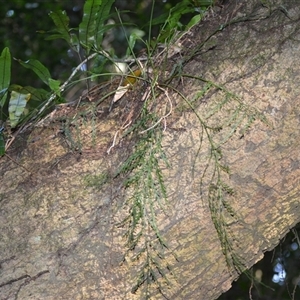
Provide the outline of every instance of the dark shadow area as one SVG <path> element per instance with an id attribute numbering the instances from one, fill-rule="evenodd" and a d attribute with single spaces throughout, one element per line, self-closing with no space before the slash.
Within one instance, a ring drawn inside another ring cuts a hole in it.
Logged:
<path id="1" fill-rule="evenodd" d="M 300 299 L 300 241 L 299 237 L 300 231 L 300 224 L 297 224 L 286 236 L 274 250 L 265 253 L 264 258 L 256 264 L 253 267 L 250 272 L 255 280 L 250 279 L 244 274 L 235 282 L 233 282 L 232 287 L 229 291 L 221 295 L 217 300 L 243 300 L 247 299 L 260 300 L 293 300 Z"/>
<path id="2" fill-rule="evenodd" d="M 51 72 L 52 78 L 62 80 L 66 80 L 70 74 L 71 70 L 79 64 L 85 57 L 79 57 L 71 51 L 69 45 L 63 39 L 50 40 L 46 40 L 55 26 L 48 14 L 52 11 L 64 10 L 69 18 L 69 27 L 76 30 L 82 18 L 84 1 L 79 0 L 73 1 L 56 1 L 54 2 L 39 0 L 29 3 L 24 0 L 14 1 L 2 1 L 0 11 L 2 17 L 0 23 L 0 52 L 8 46 L 13 57 L 25 61 L 29 59 L 36 59 L 43 63 Z M 104 45 L 105 50 L 109 50 L 112 56 L 122 58 L 126 53 L 127 38 L 134 30 L 139 30 L 146 41 L 149 34 L 149 28 L 151 28 L 150 38 L 156 37 L 162 25 L 151 26 L 150 19 L 152 7 L 152 1 L 144 0 L 122 1 L 117 0 L 113 5 L 111 11 L 111 16 L 109 22 L 117 25 L 107 35 Z M 28 76 L 28 71 L 16 62 L 12 64 L 12 82 L 23 85 L 33 85 L 36 87 L 43 87 L 43 83 L 34 76 Z M 162 1 L 156 1 L 153 10 L 153 19 L 161 15 L 167 17 L 170 10 L 179 2 L 174 0 Z M 196 6 L 194 14 L 185 14 L 179 22 L 186 25 L 193 15 L 198 14 Z M 141 43 L 137 43 L 134 50 L 138 52 L 146 46 Z M 190 6 L 197 5 L 191 1 Z"/>

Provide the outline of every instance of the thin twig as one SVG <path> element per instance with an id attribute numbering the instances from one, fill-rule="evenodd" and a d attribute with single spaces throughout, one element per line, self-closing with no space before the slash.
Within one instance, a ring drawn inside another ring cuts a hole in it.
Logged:
<path id="1" fill-rule="evenodd" d="M 253 284 L 253 280 L 252 278 L 251 283 L 248 293 L 249 293 L 249 299 L 252 300 L 253 300 L 252 295 Z"/>
<path id="2" fill-rule="evenodd" d="M 115 133 L 114 137 L 113 142 L 109 149 L 107 150 L 107 154 L 109 154 L 111 150 L 115 145 L 117 136 L 119 132 L 119 130 Z"/>
<path id="3" fill-rule="evenodd" d="M 98 54 L 96 53 L 94 53 L 88 57 L 79 64 L 74 70 L 71 74 L 69 78 L 68 78 L 60 88 L 59 91 L 62 92 L 63 92 L 65 88 L 76 74 L 82 67 L 86 62 L 93 58 Z M 41 108 L 36 116 L 37 117 L 41 115 L 42 113 L 55 98 L 56 98 L 57 94 L 58 93 L 52 93 L 50 97 L 43 107 Z"/>
<path id="4" fill-rule="evenodd" d="M 100 54 L 104 56 L 108 59 L 113 62 L 119 62 L 128 63 L 137 62 L 140 66 L 140 61 L 143 61 L 148 59 L 146 58 L 126 59 L 112 59 L 105 51 L 101 51 L 98 53 L 94 53 L 92 54 L 80 63 L 74 70 L 69 77 L 59 89 L 60 93 L 63 92 L 72 79 L 76 74 L 82 67 L 82 66 L 90 60 L 94 58 L 95 56 Z M 57 94 L 58 93 L 52 93 L 50 97 L 43 107 L 40 109 L 35 118 L 36 118 L 41 115 L 51 102 L 56 98 Z"/>
<path id="5" fill-rule="evenodd" d="M 25 124 L 21 126 L 12 136 L 9 140 L 7 140 L 5 147 L 5 152 L 6 152 L 13 142 L 17 136 L 24 128 L 25 127 L 27 126 Z"/>
<path id="6" fill-rule="evenodd" d="M 22 165 L 20 164 L 9 155 L 6 153 L 4 155 L 9 158 L 12 162 L 16 164 L 31 174 L 32 172 L 28 169 Z"/>

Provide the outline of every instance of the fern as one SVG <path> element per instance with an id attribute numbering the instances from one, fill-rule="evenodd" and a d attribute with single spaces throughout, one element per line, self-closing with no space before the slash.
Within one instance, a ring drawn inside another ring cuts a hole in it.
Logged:
<path id="1" fill-rule="evenodd" d="M 79 26 L 79 39 L 81 43 L 86 50 L 88 55 L 91 49 L 92 48 L 99 48 L 101 45 L 104 31 L 108 28 L 104 25 L 109 15 L 111 7 L 115 0 L 87 0 L 84 5 L 83 19 Z"/>
<path id="2" fill-rule="evenodd" d="M 131 292 L 135 293 L 139 289 L 144 289 L 147 300 L 150 293 L 152 284 L 161 290 L 159 278 L 168 283 L 167 271 L 170 267 L 165 264 L 163 251 L 168 249 L 167 243 L 161 234 L 157 222 L 157 213 L 165 211 L 167 200 L 167 194 L 161 169 L 164 163 L 168 167 L 165 155 L 161 146 L 162 133 L 160 129 L 155 128 L 145 132 L 138 140 L 133 152 L 123 164 L 117 174 L 127 174 L 124 185 L 128 192 L 127 199 L 124 206 L 128 208 L 128 214 L 119 225 L 127 229 L 125 234 L 127 251 L 125 256 L 136 262 L 138 267 L 136 280 Z M 134 132 L 147 129 L 148 125 L 157 121 L 157 115 L 149 111 L 146 105 L 142 109 L 141 116 L 138 121 L 139 124 Z"/>
<path id="3" fill-rule="evenodd" d="M 0 99 L 1 115 L 2 113 L 2 109 L 4 106 L 6 102 L 8 90 L 10 84 L 11 76 L 11 55 L 9 50 L 6 46 L 3 50 L 0 57 Z"/>
<path id="4" fill-rule="evenodd" d="M 116 0 L 103 0 L 98 12 L 98 15 L 96 20 L 95 33 L 96 34 L 95 39 L 95 45 L 94 45 L 97 50 L 102 49 L 101 45 L 103 40 L 103 35 L 106 31 L 115 26 L 116 25 L 104 25 L 107 20 L 110 14 L 110 12 L 112 5 L 115 1 Z"/>
<path id="5" fill-rule="evenodd" d="M 46 40 L 60 39 L 60 38 L 65 40 L 67 43 L 71 44 L 71 35 L 69 25 L 69 17 L 67 16 L 65 11 L 60 11 L 52 12 L 52 10 L 49 14 L 49 15 L 54 23 L 55 24 L 57 33 L 51 35 L 46 38 Z"/>

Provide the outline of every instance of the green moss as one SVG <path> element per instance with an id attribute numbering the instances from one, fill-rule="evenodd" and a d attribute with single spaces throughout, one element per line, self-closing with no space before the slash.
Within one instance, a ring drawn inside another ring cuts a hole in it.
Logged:
<path id="1" fill-rule="evenodd" d="M 109 177 L 107 173 L 102 173 L 104 174 L 99 174 L 95 175 L 89 174 L 83 177 L 84 182 L 87 187 L 91 187 L 95 188 L 100 189 L 102 188 L 104 184 L 108 182 Z"/>

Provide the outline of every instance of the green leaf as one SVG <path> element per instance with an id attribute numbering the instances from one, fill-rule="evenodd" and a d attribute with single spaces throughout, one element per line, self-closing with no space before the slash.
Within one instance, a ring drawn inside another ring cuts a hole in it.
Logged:
<path id="1" fill-rule="evenodd" d="M 127 57 L 133 54 L 133 50 L 136 42 L 137 40 L 141 40 L 141 38 L 144 34 L 144 32 L 140 30 L 134 30 L 133 34 L 132 32 L 128 40 L 128 47 L 126 53 L 126 57 Z"/>
<path id="2" fill-rule="evenodd" d="M 98 15 L 96 21 L 96 29 L 95 27 L 96 33 L 96 38 L 95 45 L 97 48 L 101 48 L 101 46 L 103 39 L 103 35 L 105 31 L 107 31 L 108 28 L 105 26 L 104 25 L 107 20 L 109 16 L 112 4 L 116 1 L 114 0 L 103 0 L 99 10 L 98 13 Z"/>
<path id="3" fill-rule="evenodd" d="M 202 19 L 203 15 L 202 14 L 198 14 L 194 16 L 189 22 L 186 26 L 185 30 L 187 30 L 191 28 L 195 25 L 199 23 Z"/>
<path id="4" fill-rule="evenodd" d="M 52 91 L 54 91 L 56 95 L 60 96 L 60 82 L 57 80 L 51 79 L 50 77 L 49 82 L 49 87 L 50 87 Z"/>
<path id="5" fill-rule="evenodd" d="M 65 40 L 70 44 L 71 44 L 71 37 L 69 31 L 70 31 L 69 26 L 69 17 L 67 16 L 65 11 L 60 11 L 52 12 L 52 10 L 49 14 L 49 15 L 53 21 L 56 26 L 56 27 L 58 34 L 55 34 L 48 37 L 45 39 L 51 40 L 49 39 L 54 39 L 61 38 Z"/>
<path id="6" fill-rule="evenodd" d="M 77 35 L 73 33 L 71 33 L 70 38 L 70 44 L 71 48 L 77 52 L 81 51 L 80 50 L 80 43 Z"/>
<path id="7" fill-rule="evenodd" d="M 87 0 L 84 5 L 82 22 L 79 25 L 79 39 L 82 44 L 86 49 L 88 54 L 93 45 L 95 44 L 96 26 L 96 21 L 102 0 Z"/>
<path id="8" fill-rule="evenodd" d="M 30 102 L 34 100 L 35 101 L 37 101 L 41 103 L 46 100 L 48 99 L 49 93 L 49 92 L 43 89 L 37 89 L 33 87 L 29 86 L 21 87 L 21 88 L 17 90 L 13 87 L 15 86 L 11 84 L 10 89 L 12 92 L 13 90 L 23 94 L 31 94 Z"/>
<path id="9" fill-rule="evenodd" d="M 29 86 L 27 86 L 23 87 L 18 85 L 13 84 L 11 85 L 10 86 L 9 91 L 14 91 L 23 94 L 31 94 L 30 101 L 27 105 L 28 108 L 32 110 L 32 109 L 36 108 L 49 98 L 49 91 L 47 91 L 43 89 L 37 89 L 33 87 Z"/>
<path id="10" fill-rule="evenodd" d="M 115 0 L 86 0 L 84 7 L 84 12 L 82 21 L 79 26 L 79 39 L 81 43 L 86 49 L 88 53 L 92 47 L 101 48 L 101 44 L 103 39 L 103 34 L 109 29 L 116 25 L 104 25 L 110 14 L 111 7 Z"/>
<path id="11" fill-rule="evenodd" d="M 191 13 L 195 12 L 195 10 L 191 5 L 190 1 L 188 0 L 182 0 L 173 7 L 172 7 L 168 13 L 165 13 L 150 21 L 151 25 L 151 26 L 160 24 L 164 24 L 163 27 L 165 29 L 173 29 L 177 28 L 181 16 L 187 13 Z"/>
<path id="12" fill-rule="evenodd" d="M 20 118 L 24 111 L 27 103 L 30 99 L 31 94 L 25 94 L 19 93 L 15 91 L 12 91 L 9 103 L 9 116 L 11 127 L 11 128 L 15 128 L 18 125 Z"/>
<path id="13" fill-rule="evenodd" d="M 22 115 L 22 122 L 25 122 L 31 118 L 29 117 L 36 116 L 39 110 L 45 103 L 49 98 L 51 92 L 47 91 L 43 89 L 37 89 L 33 87 L 29 86 L 27 86 L 23 87 L 18 85 L 13 84 L 9 86 L 9 91 L 11 92 L 13 91 L 18 93 L 19 94 L 30 94 L 30 101 L 28 101 Z"/>
<path id="14" fill-rule="evenodd" d="M 18 59 L 17 61 L 23 66 L 26 68 L 33 70 L 38 76 L 45 84 L 49 85 L 49 79 L 51 79 L 50 73 L 48 69 L 40 62 L 38 60 L 32 59 L 28 60 L 24 62 Z"/>
<path id="15" fill-rule="evenodd" d="M 195 0 L 194 2 L 193 0 L 193 5 L 197 7 L 201 7 L 206 8 L 213 5 L 214 3 L 214 1 L 212 0 Z"/>
<path id="16" fill-rule="evenodd" d="M 7 97 L 7 91 L 10 83 L 11 75 L 11 57 L 10 53 L 9 48 L 5 47 L 3 50 L 0 57 L 0 107 L 4 107 Z"/>
<path id="17" fill-rule="evenodd" d="M 5 153 L 5 141 L 1 130 L 0 133 L 0 156 L 3 156 Z"/>
<path id="18" fill-rule="evenodd" d="M 184 0 L 179 3 L 176 4 L 170 11 L 170 15 L 168 19 L 168 27 L 171 28 L 176 28 L 180 20 L 181 16 L 187 13 L 189 13 L 194 12 L 194 8 L 190 7 L 188 1 Z"/>
<path id="19" fill-rule="evenodd" d="M 135 33 L 132 33 L 129 38 L 128 41 L 128 45 L 126 53 L 126 57 L 128 57 L 133 54 L 133 49 L 135 45 L 136 41 L 138 37 Z"/>
<path id="20" fill-rule="evenodd" d="M 54 40 L 62 38 L 61 35 L 62 34 L 56 33 L 54 34 L 53 34 L 49 36 L 46 37 L 45 40 Z"/>
<path id="21" fill-rule="evenodd" d="M 19 122 L 21 116 L 24 112 L 27 103 L 30 99 L 31 95 L 29 94 L 24 94 L 14 91 L 11 92 L 11 97 L 9 103 L 9 115 L 10 123 L 12 128 L 16 127 Z"/>

